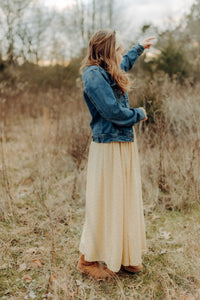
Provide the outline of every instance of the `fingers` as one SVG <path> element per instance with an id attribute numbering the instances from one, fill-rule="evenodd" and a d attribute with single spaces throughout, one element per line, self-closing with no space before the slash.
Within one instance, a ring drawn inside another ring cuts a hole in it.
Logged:
<path id="1" fill-rule="evenodd" d="M 150 37 L 144 40 L 140 43 L 145 49 L 149 49 L 153 44 L 154 43 L 152 41 L 157 38 L 155 37 Z"/>
<path id="2" fill-rule="evenodd" d="M 143 121 L 143 122 L 147 120 L 149 118 L 147 117 L 141 121 Z"/>
<path id="3" fill-rule="evenodd" d="M 153 43 L 149 43 L 146 47 L 147 48 L 151 48 L 149 47 L 153 45 Z"/>
<path id="4" fill-rule="evenodd" d="M 146 39 L 148 40 L 146 41 L 150 41 L 157 38 L 155 37 L 150 37 Z"/>
<path id="5" fill-rule="evenodd" d="M 156 39 L 156 37 L 155 37 L 150 37 L 148 38 L 144 41 L 148 44 L 154 45 L 153 44 L 152 40 Z"/>

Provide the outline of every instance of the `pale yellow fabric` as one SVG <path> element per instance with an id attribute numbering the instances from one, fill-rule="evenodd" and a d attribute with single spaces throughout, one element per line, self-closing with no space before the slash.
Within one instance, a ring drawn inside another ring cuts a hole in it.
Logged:
<path id="1" fill-rule="evenodd" d="M 114 272 L 118 272 L 122 266 L 139 265 L 142 261 L 142 253 L 146 252 L 147 248 L 143 207 L 140 166 L 135 129 L 134 134 L 135 138 L 134 142 L 121 142 L 99 143 L 91 141 L 89 151 L 87 170 L 85 220 L 79 246 L 79 250 L 84 254 L 87 261 L 102 261 L 106 264 L 108 268 Z"/>

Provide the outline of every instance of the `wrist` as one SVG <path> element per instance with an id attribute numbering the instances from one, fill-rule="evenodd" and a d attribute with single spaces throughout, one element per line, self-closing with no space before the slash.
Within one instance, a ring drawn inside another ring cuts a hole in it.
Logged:
<path id="1" fill-rule="evenodd" d="M 137 50 L 139 56 L 140 55 L 142 54 L 144 50 L 144 46 L 139 43 L 138 42 L 136 46 L 135 46 Z"/>
<path id="2" fill-rule="evenodd" d="M 136 109 L 138 112 L 140 116 L 140 120 L 144 120 L 146 117 L 146 112 L 144 108 L 142 107 L 138 107 L 140 108 L 136 108 Z"/>
<path id="3" fill-rule="evenodd" d="M 147 116 L 145 109 L 143 107 L 139 107 L 140 111 L 142 111 L 142 114 L 144 120 Z"/>

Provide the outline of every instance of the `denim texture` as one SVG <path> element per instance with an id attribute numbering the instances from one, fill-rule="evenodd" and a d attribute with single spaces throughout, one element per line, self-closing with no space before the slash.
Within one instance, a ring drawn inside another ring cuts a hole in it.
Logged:
<path id="1" fill-rule="evenodd" d="M 130 107 L 128 94 L 126 91 L 124 96 L 111 77 L 110 73 L 98 65 L 93 65 L 85 67 L 82 74 L 83 86 L 83 92 L 84 98 L 90 112 L 92 118 L 90 124 L 92 131 L 92 138 L 94 142 L 101 143 L 108 143 L 112 141 L 130 142 L 134 142 L 134 135 L 133 126 L 137 123 L 145 118 L 145 114 L 142 109 Z M 144 50 L 144 47 L 138 43 L 138 44 L 128 51 L 123 57 L 123 59 L 120 65 L 122 69 L 126 72 L 130 70 Z"/>

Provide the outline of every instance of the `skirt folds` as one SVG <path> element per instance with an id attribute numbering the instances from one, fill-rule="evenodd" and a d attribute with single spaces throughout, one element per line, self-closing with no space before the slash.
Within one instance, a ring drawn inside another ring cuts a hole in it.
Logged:
<path id="1" fill-rule="evenodd" d="M 101 261 L 105 262 L 108 268 L 114 272 L 118 272 L 122 266 L 139 265 L 142 261 L 142 253 L 147 251 L 147 245 L 146 241 L 142 194 L 140 166 L 137 144 L 136 133 L 134 132 L 135 137 L 134 142 L 120 142 L 98 143 L 90 141 L 87 170 L 86 187 L 85 221 L 84 223 L 79 248 L 80 252 L 84 253 L 86 261 Z"/>

